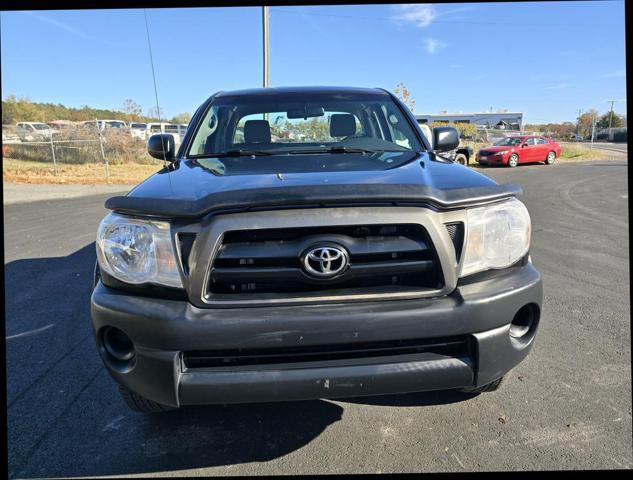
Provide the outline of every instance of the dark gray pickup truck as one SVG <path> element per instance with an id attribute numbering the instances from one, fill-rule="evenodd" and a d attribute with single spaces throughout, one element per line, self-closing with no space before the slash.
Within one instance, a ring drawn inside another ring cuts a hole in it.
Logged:
<path id="1" fill-rule="evenodd" d="M 497 389 L 503 376 L 528 354 L 538 328 L 542 298 L 541 278 L 529 257 L 531 223 L 527 208 L 516 198 L 522 191 L 515 185 L 503 185 L 439 155 L 458 147 L 457 131 L 449 127 L 434 128 L 432 149 L 409 110 L 392 94 L 382 89 L 308 87 L 258 89 L 216 93 L 197 110 L 177 152 L 171 134 L 153 135 L 148 141 L 149 154 L 165 162 L 165 167 L 123 196 L 110 198 L 105 205 L 111 211 L 100 224 L 96 238 L 97 262 L 91 305 L 92 323 L 99 353 L 128 405 L 137 411 L 156 412 L 194 404 L 218 404 L 345 397 L 449 389 L 478 393 Z"/>

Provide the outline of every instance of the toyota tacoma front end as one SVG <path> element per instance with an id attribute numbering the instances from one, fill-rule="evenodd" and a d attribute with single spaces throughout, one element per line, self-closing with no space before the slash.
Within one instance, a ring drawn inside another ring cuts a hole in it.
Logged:
<path id="1" fill-rule="evenodd" d="M 147 141 L 150 154 L 165 161 L 167 166 L 124 196 L 110 198 L 105 205 L 113 211 L 102 221 L 96 238 L 97 264 L 92 302 L 92 322 L 99 353 L 130 407 L 144 412 L 161 411 L 193 404 L 216 404 L 346 397 L 445 389 L 476 392 L 496 389 L 505 374 L 527 356 L 537 332 L 542 298 L 541 278 L 529 257 L 531 224 L 527 209 L 517 198 L 520 187 L 501 184 L 435 154 L 456 148 L 457 131 L 445 126 L 433 131 L 433 151 L 408 108 L 386 90 L 324 87 L 318 88 L 275 88 L 216 93 L 198 109 L 177 153 L 170 135 L 155 135 Z"/>

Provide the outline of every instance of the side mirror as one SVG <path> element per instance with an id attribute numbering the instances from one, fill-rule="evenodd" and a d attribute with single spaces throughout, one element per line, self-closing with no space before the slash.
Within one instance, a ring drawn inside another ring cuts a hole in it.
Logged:
<path id="1" fill-rule="evenodd" d="M 148 139 L 147 148 L 149 155 L 157 159 L 172 162 L 175 160 L 175 140 L 173 134 L 155 134 Z"/>
<path id="2" fill-rule="evenodd" d="M 459 138 L 458 131 L 453 127 L 448 127 L 442 126 L 433 128 L 433 150 L 439 152 L 444 152 L 453 150 L 459 146 Z"/>

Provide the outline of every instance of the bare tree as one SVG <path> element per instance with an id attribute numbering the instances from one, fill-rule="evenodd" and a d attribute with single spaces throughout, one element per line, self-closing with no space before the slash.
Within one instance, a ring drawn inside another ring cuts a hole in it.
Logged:
<path id="1" fill-rule="evenodd" d="M 598 111 L 594 109 L 589 109 L 589 110 L 581 115 L 579 119 L 579 127 L 580 133 L 586 137 L 591 136 L 592 126 L 594 122 L 598 117 Z"/>
<path id="2" fill-rule="evenodd" d="M 131 99 L 127 98 L 129 99 L 124 100 L 122 110 L 125 114 L 132 115 L 138 117 L 142 117 L 143 113 L 142 112 L 142 107 L 137 103 Z"/>
<path id="3" fill-rule="evenodd" d="M 406 105 L 407 105 L 413 113 L 416 103 L 415 99 L 412 98 L 409 91 L 402 81 L 396 85 L 394 91 L 395 95 Z"/>
<path id="4" fill-rule="evenodd" d="M 164 117 L 163 110 L 162 108 L 158 109 L 157 107 L 152 107 L 147 111 L 147 116 L 153 119 L 163 119 Z"/>

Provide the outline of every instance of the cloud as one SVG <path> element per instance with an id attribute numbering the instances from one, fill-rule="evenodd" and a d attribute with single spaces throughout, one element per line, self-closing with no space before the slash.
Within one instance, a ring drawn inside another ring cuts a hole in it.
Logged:
<path id="1" fill-rule="evenodd" d="M 425 45 L 426 51 L 430 54 L 435 54 L 438 50 L 447 46 L 447 44 L 436 39 L 431 38 L 427 38 L 425 41 Z"/>
<path id="2" fill-rule="evenodd" d="M 459 7 L 447 10 L 438 11 L 434 4 L 403 4 L 392 6 L 396 13 L 392 18 L 400 23 L 411 23 L 420 28 L 427 28 L 437 17 L 459 13 L 475 9 L 478 7 L 470 6 Z"/>
<path id="3" fill-rule="evenodd" d="M 445 15 L 449 14 L 460 13 L 468 11 L 472 11 L 478 7 L 472 6 L 463 6 L 465 7 L 460 7 L 440 12 L 437 12 L 437 15 Z"/>
<path id="4" fill-rule="evenodd" d="M 303 19 L 311 25 L 321 36 L 326 37 L 330 34 L 328 32 L 315 21 L 311 16 L 301 12 L 300 15 Z"/>
<path id="5" fill-rule="evenodd" d="M 419 27 L 424 28 L 430 25 L 437 15 L 436 11 L 434 6 L 429 4 L 405 4 L 401 5 L 395 5 L 394 8 L 398 13 L 393 18 L 398 21 L 412 23 Z"/>
<path id="6" fill-rule="evenodd" d="M 97 38 L 73 27 L 65 23 L 45 15 L 35 13 L 31 11 L 24 11 L 23 13 L 42 22 L 47 23 L 67 32 L 78 37 L 112 47 L 125 47 L 126 44 L 119 42 L 113 41 L 103 38 Z"/>
<path id="7" fill-rule="evenodd" d="M 29 11 L 22 12 L 27 15 L 37 19 L 41 21 L 55 26 L 67 32 L 85 39 L 89 39 L 93 40 L 94 38 L 82 32 L 67 24 L 47 16 L 39 14 Z"/>
<path id="8" fill-rule="evenodd" d="M 611 72 L 600 75 L 600 78 L 612 78 L 625 77 L 626 75 L 626 71 L 624 70 L 619 70 L 617 71 Z"/>
<path id="9" fill-rule="evenodd" d="M 557 83 L 559 84 L 554 84 L 544 87 L 545 90 L 556 90 L 565 89 L 570 87 L 574 85 L 570 83 Z"/>

